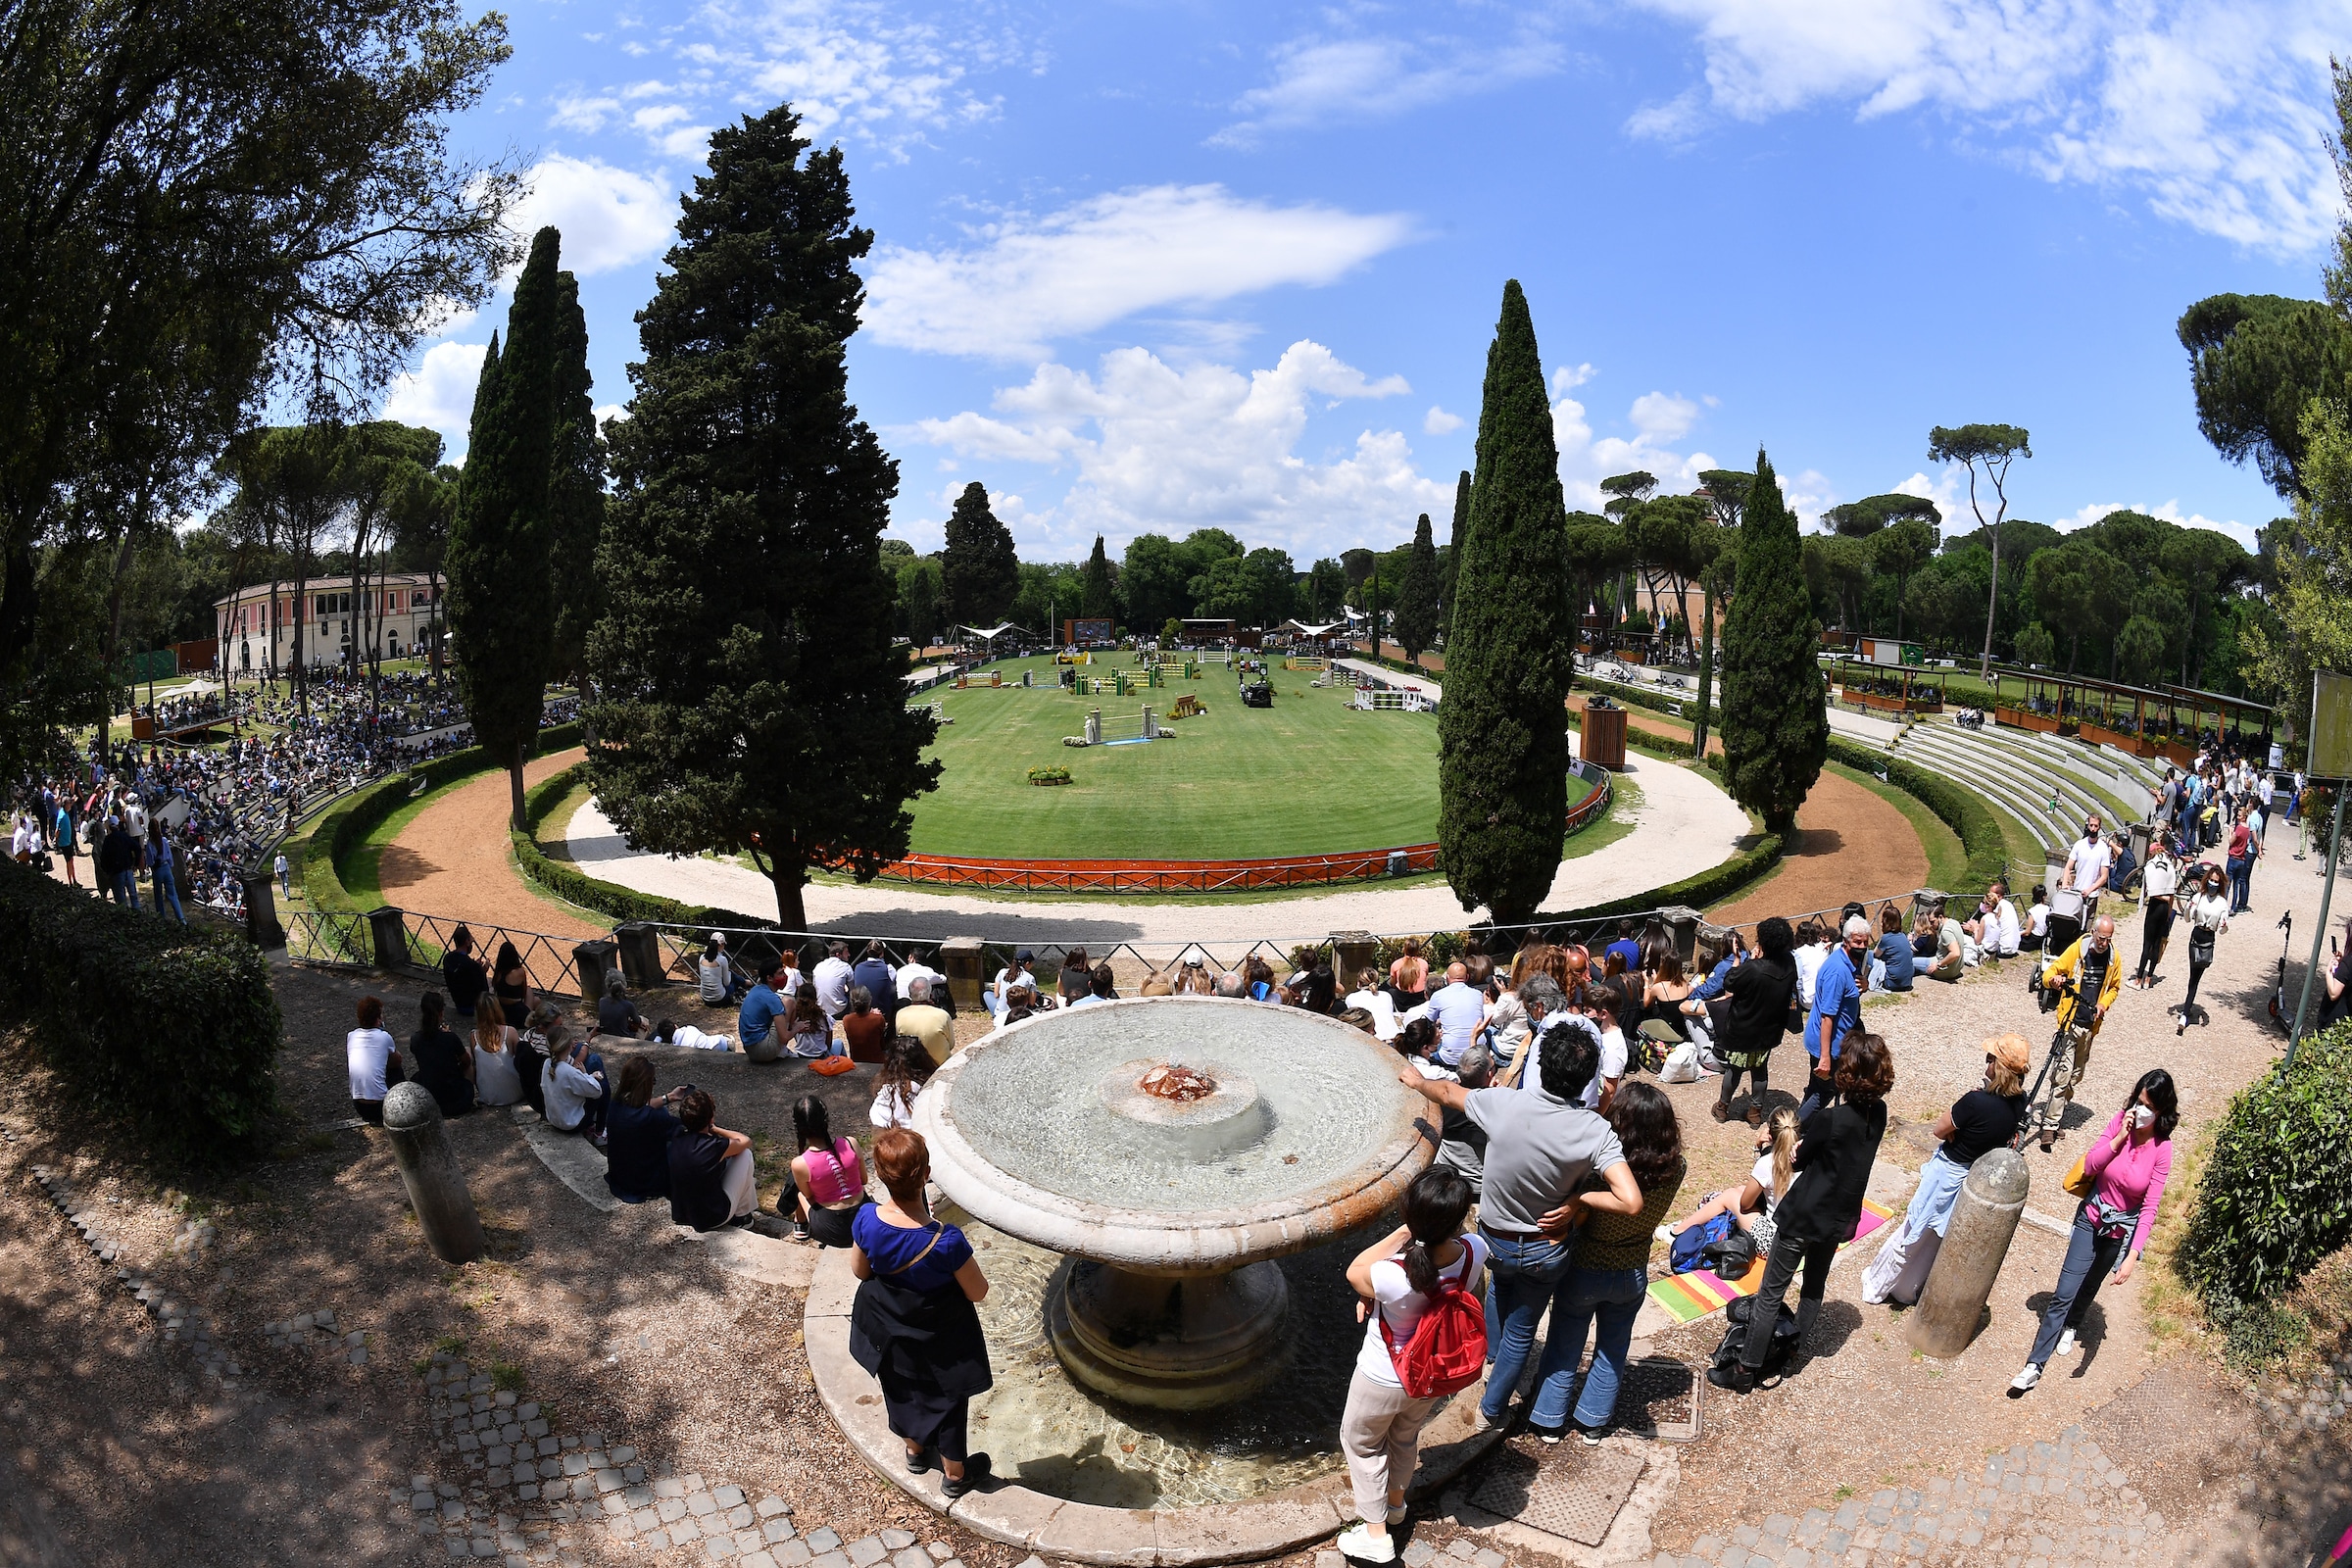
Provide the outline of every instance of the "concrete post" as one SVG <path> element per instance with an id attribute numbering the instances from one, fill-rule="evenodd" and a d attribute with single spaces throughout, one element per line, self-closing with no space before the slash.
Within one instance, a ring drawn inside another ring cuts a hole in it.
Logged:
<path id="1" fill-rule="evenodd" d="M 1101 717 L 1099 710 L 1093 710 L 1088 713 L 1084 722 L 1084 739 L 1089 746 L 1101 745 L 1102 741 Z"/>
<path id="2" fill-rule="evenodd" d="M 1948 896 L 1942 891 L 1931 889 L 1920 889 L 1914 891 L 1912 907 L 1910 912 L 1912 920 L 1916 921 L 1923 906 L 1932 910 L 1940 918 Z"/>
<path id="3" fill-rule="evenodd" d="M 1985 1304 L 2018 1226 L 2030 1188 L 2029 1170 L 2022 1155 L 2004 1147 L 1978 1157 L 1969 1172 L 1918 1304 L 1909 1315 L 1904 1334 L 1913 1348 L 1925 1355 L 1947 1360 L 1964 1350 L 1983 1327 Z"/>
<path id="4" fill-rule="evenodd" d="M 616 926 L 614 936 L 618 949 L 619 964 L 632 991 L 643 991 L 662 984 L 666 977 L 659 937 L 651 926 L 634 922 Z"/>
<path id="5" fill-rule="evenodd" d="M 1370 932 L 1358 930 L 1332 932 L 1335 973 L 1342 996 L 1354 989 L 1358 972 L 1368 968 L 1376 968 L 1377 946 Z"/>
<path id="6" fill-rule="evenodd" d="M 1143 706 L 1140 711 L 1140 732 L 1145 740 L 1156 739 L 1158 732 L 1154 720 L 1152 709 L 1149 706 Z"/>
<path id="7" fill-rule="evenodd" d="M 1688 968 L 1693 958 L 1696 935 L 1700 922 L 1700 910 L 1685 906 L 1671 906 L 1660 908 L 1659 913 L 1670 931 L 1680 961 Z"/>
<path id="8" fill-rule="evenodd" d="M 368 914 L 373 948 L 375 968 L 399 973 L 410 963 L 404 913 L 399 908 L 387 906 L 372 910 Z"/>
<path id="9" fill-rule="evenodd" d="M 466 1177 L 447 1142 L 442 1114 L 430 1092 L 414 1082 L 393 1086 L 384 1102 L 383 1125 L 429 1250 L 444 1262 L 463 1263 L 480 1258 L 487 1246 Z"/>
<path id="10" fill-rule="evenodd" d="M 579 943 L 573 950 L 573 958 L 579 997 L 592 1004 L 602 998 L 605 992 L 606 975 L 613 967 L 614 944 L 600 939 Z"/>
<path id="11" fill-rule="evenodd" d="M 283 947 L 287 938 L 273 910 L 276 886 L 272 873 L 266 869 L 238 873 L 245 901 L 247 936 L 258 949 L 268 951 Z"/>
<path id="12" fill-rule="evenodd" d="M 946 940 L 939 947 L 940 969 L 946 976 L 950 994 L 958 1012 L 982 1012 L 982 990 L 986 983 L 984 947 L 981 939 L 974 937 L 957 937 Z"/>

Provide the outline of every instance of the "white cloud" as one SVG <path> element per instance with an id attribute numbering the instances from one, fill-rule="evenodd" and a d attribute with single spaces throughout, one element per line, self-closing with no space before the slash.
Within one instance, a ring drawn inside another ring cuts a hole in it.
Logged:
<path id="1" fill-rule="evenodd" d="M 1410 237 L 1410 223 L 1400 215 L 1358 215 L 1312 203 L 1280 208 L 1233 196 L 1219 185 L 1163 185 L 1102 195 L 1040 220 L 1009 221 L 982 230 L 978 246 L 957 252 L 884 248 L 869 273 L 864 326 L 880 342 L 920 350 L 1004 359 L 1048 357 L 1053 340 L 1101 328 L 1136 313 L 1170 306 L 1200 306 L 1286 284 L 1323 285 Z"/>
<path id="2" fill-rule="evenodd" d="M 461 462 L 468 441 L 471 409 L 488 344 L 442 341 L 426 351 L 416 370 L 394 377 L 381 413 L 381 418 L 438 430 L 447 441 L 450 462 Z"/>
<path id="3" fill-rule="evenodd" d="M 1311 412 L 1326 400 L 1385 399 L 1410 390 L 1397 375 L 1372 379 L 1311 340 L 1293 343 L 1273 368 L 1247 373 L 1215 364 L 1174 367 L 1140 347 L 1106 353 L 1094 374 L 1055 364 L 1040 365 L 1027 383 L 999 391 L 987 416 L 973 411 L 920 423 L 910 434 L 967 460 L 1021 463 L 1075 469 L 1069 489 L 1057 506 L 1030 516 L 1018 534 L 1025 548 L 1079 551 L 1100 531 L 1116 543 L 1144 530 L 1180 534 L 1201 526 L 1224 526 L 1251 541 L 1287 549 L 1300 562 L 1363 541 L 1395 543 L 1422 511 L 1441 516 L 1452 490 L 1418 473 L 1406 438 L 1396 430 L 1362 429 L 1348 448 L 1317 455 L 1299 452 Z"/>
<path id="4" fill-rule="evenodd" d="M 1424 416 L 1423 429 L 1428 433 L 1438 435 L 1447 434 L 1461 427 L 1465 421 L 1463 416 L 1448 413 L 1441 407 L 1433 405 Z"/>
<path id="5" fill-rule="evenodd" d="M 669 242 L 678 214 L 673 193 L 664 181 L 598 162 L 555 155 L 541 161 L 524 177 L 529 190 L 509 218 L 513 226 L 526 237 L 544 224 L 555 224 L 563 233 L 562 265 L 581 276 L 636 264 L 662 251 Z"/>
<path id="6" fill-rule="evenodd" d="M 1212 146 L 1249 147 L 1272 130 L 1383 119 L 1557 71 L 1563 52 L 1531 22 L 1523 22 L 1512 38 L 1474 43 L 1451 38 L 1410 39 L 1388 36 L 1295 39 L 1274 51 L 1275 79 L 1243 95 L 1234 107 L 1244 118 L 1209 137 Z"/>
<path id="7" fill-rule="evenodd" d="M 620 101 L 614 97 L 574 94 L 559 98 L 550 122 L 557 126 L 588 134 L 599 132 L 621 108 Z"/>
<path id="8" fill-rule="evenodd" d="M 1660 446 L 1678 440 L 1688 432 L 1695 422 L 1699 412 L 1698 404 L 1683 396 L 1654 391 L 1636 398 L 1628 415 L 1645 443 Z"/>
<path id="9" fill-rule="evenodd" d="M 1562 367 L 1554 369 L 1551 380 L 1552 391 L 1562 395 L 1590 381 L 1599 372 L 1589 361 L 1574 367 Z"/>
<path id="10" fill-rule="evenodd" d="M 1602 478 L 1637 470 L 1647 471 L 1657 479 L 1660 493 L 1686 493 L 1698 487 L 1698 473 L 1719 466 L 1705 452 L 1678 453 L 1668 445 L 1688 434 L 1697 418 L 1698 405 L 1678 396 L 1654 390 L 1634 400 L 1627 416 L 1637 432 L 1634 438 L 1595 437 L 1584 403 L 1563 396 L 1552 404 L 1555 442 L 1559 451 L 1561 475 L 1569 509 L 1599 513 L 1607 499 L 1598 487 Z"/>
<path id="11" fill-rule="evenodd" d="M 2124 7 L 2070 0 L 1637 0 L 1640 5 L 1694 27 L 1705 59 L 1704 82 L 1635 115 L 1627 127 L 1637 135 L 1673 138 L 1693 134 L 1717 117 L 1755 121 L 1826 101 L 1853 103 L 1861 120 L 1921 108 L 1938 109 L 2046 177 L 2137 189 L 2157 216 L 2254 248 L 2284 254 L 2312 251 L 2332 232 L 2338 198 L 2325 144 L 2330 126 L 2328 54 L 2352 27 L 2352 0 L 2149 0 Z"/>

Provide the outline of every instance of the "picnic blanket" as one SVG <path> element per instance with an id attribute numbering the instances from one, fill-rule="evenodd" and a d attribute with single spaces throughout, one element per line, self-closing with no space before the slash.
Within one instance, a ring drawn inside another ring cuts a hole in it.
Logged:
<path id="1" fill-rule="evenodd" d="M 1760 1287 L 1767 1260 L 1759 1254 L 1740 1278 L 1728 1282 L 1706 1267 L 1658 1280 L 1648 1287 L 1649 1297 L 1678 1323 L 1688 1323 L 1721 1308 L 1736 1298 L 1754 1295 Z M 1867 1199 L 1853 1238 L 1840 1247 L 1840 1252 L 1889 1219 L 1892 1211 Z"/>

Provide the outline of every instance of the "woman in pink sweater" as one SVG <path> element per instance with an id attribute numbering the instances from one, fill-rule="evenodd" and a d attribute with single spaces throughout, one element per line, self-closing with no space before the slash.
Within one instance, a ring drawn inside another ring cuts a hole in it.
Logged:
<path id="1" fill-rule="evenodd" d="M 2119 1285 L 2131 1279 L 2160 1205 L 2172 1162 L 2171 1136 L 2178 1122 L 2177 1091 L 2168 1071 L 2155 1068 L 2142 1076 L 2128 1102 L 2084 1153 L 2083 1164 L 2094 1190 L 2078 1210 L 2058 1285 L 2041 1316 L 2040 1327 L 2029 1360 L 2010 1385 L 2010 1397 L 2019 1397 L 2035 1387 L 2049 1358 L 2073 1350 L 2080 1322 L 2110 1271 Z"/>

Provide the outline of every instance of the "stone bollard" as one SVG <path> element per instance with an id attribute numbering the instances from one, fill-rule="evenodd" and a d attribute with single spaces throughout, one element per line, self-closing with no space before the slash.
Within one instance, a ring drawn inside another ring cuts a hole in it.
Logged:
<path id="1" fill-rule="evenodd" d="M 1660 908 L 1659 915 L 1666 925 L 1671 936 L 1680 960 L 1687 968 L 1693 960 L 1696 937 L 1701 922 L 1700 911 L 1686 906 L 1668 906 Z"/>
<path id="2" fill-rule="evenodd" d="M 274 910 L 277 886 L 271 871 L 265 869 L 253 872 L 240 872 L 239 879 L 244 892 L 246 915 L 246 935 L 257 948 L 267 951 L 285 947 L 287 938 Z"/>
<path id="3" fill-rule="evenodd" d="M 1944 1239 L 1905 1329 L 1906 1340 L 1922 1354 L 1947 1360 L 1964 1350 L 1979 1332 L 1986 1302 L 2020 1220 L 2030 1188 L 2029 1170 L 2022 1154 L 2003 1147 L 1980 1156 L 1971 1167 L 1960 1194 Z"/>
<path id="4" fill-rule="evenodd" d="M 1368 931 L 1350 930 L 1332 933 L 1330 939 L 1334 956 L 1334 968 L 1342 995 L 1354 990 L 1358 973 L 1365 969 L 1377 969 L 1377 943 Z"/>
<path id="5" fill-rule="evenodd" d="M 465 1175 L 447 1142 L 442 1114 L 431 1093 L 415 1082 L 392 1087 L 383 1105 L 383 1125 L 429 1250 L 444 1262 L 463 1263 L 480 1258 L 487 1246 Z"/>
<path id="6" fill-rule="evenodd" d="M 605 995 L 607 974 L 614 968 L 615 945 L 610 941 L 590 940 L 576 945 L 573 951 L 573 964 L 580 997 L 592 1006 Z"/>
<path id="7" fill-rule="evenodd" d="M 404 911 L 386 905 L 370 911 L 368 915 L 375 968 L 396 973 L 406 968 L 410 961 Z"/>
<path id="8" fill-rule="evenodd" d="M 938 951 L 940 968 L 946 978 L 953 1003 L 957 1010 L 982 1011 L 982 992 L 987 980 L 984 943 L 977 937 L 955 937 L 942 942 Z"/>
<path id="9" fill-rule="evenodd" d="M 645 991 L 663 984 L 667 978 L 659 934 L 649 925 L 638 921 L 615 926 L 614 934 L 619 963 L 627 984 L 632 991 Z"/>

